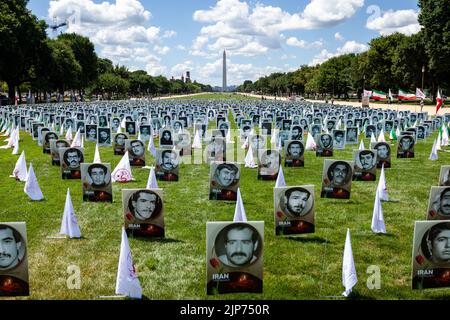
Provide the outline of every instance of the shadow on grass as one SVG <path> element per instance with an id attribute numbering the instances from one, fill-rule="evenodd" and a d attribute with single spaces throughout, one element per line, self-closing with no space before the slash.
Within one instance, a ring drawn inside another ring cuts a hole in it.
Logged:
<path id="1" fill-rule="evenodd" d="M 290 237 L 285 237 L 285 239 L 298 242 L 307 243 L 311 242 L 312 243 L 332 243 L 328 240 L 324 239 L 320 237 L 306 238 L 299 237 L 295 237 L 289 236 Z"/>
<path id="2" fill-rule="evenodd" d="M 183 242 L 185 241 L 176 239 L 168 238 L 150 238 L 136 237 L 136 240 L 146 242 L 156 242 L 165 244 L 166 243 L 185 243 Z"/>

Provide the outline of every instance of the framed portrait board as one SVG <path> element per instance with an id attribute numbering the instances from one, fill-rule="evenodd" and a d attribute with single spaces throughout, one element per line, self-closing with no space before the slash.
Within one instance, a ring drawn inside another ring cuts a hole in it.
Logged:
<path id="1" fill-rule="evenodd" d="M 0 297 L 29 296 L 28 254 L 26 226 L 26 222 L 0 222 L 0 242 L 2 245 L 2 259 L 0 259 Z"/>
<path id="2" fill-rule="evenodd" d="M 164 212 L 163 193 L 163 189 L 122 189 L 122 199 L 124 218 L 124 223 L 127 234 L 137 237 L 158 238 L 164 238 L 165 234 Z"/>
<path id="3" fill-rule="evenodd" d="M 262 293 L 263 289 L 263 266 L 264 234 L 264 222 L 260 221 L 254 222 L 207 222 L 206 229 L 206 291 L 208 295 L 245 292 L 254 293 Z"/>
<path id="4" fill-rule="evenodd" d="M 353 173 L 354 163 L 353 161 L 349 161 L 337 160 L 326 159 L 324 162 L 324 167 L 323 171 L 322 184 L 321 198 L 325 198 L 348 199 L 350 198 Z"/>
<path id="5" fill-rule="evenodd" d="M 87 163 L 81 163 L 81 174 L 83 194 L 83 201 L 90 202 L 113 202 L 113 197 L 111 175 L 111 164 Z"/>
<path id="6" fill-rule="evenodd" d="M 240 167 L 237 163 L 212 162 L 210 166 L 210 191 L 209 200 L 216 200 L 237 201 L 237 191 L 240 185 Z"/>
<path id="7" fill-rule="evenodd" d="M 412 289 L 441 288 L 450 286 L 450 252 L 448 249 L 448 244 L 450 241 L 450 221 L 415 221 L 412 259 Z"/>
<path id="8" fill-rule="evenodd" d="M 275 228 L 276 235 L 286 235 L 297 234 L 314 233 L 315 229 L 314 190 L 314 185 L 305 185 L 303 186 L 296 186 L 290 187 L 274 188 L 274 206 Z"/>

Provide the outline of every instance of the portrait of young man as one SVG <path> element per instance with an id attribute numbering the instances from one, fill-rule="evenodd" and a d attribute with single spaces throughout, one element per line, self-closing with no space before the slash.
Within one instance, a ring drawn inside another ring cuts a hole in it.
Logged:
<path id="1" fill-rule="evenodd" d="M 84 156 L 82 148 L 59 148 L 61 163 L 62 179 L 81 179 L 81 170 L 80 166 L 84 161 Z"/>
<path id="2" fill-rule="evenodd" d="M 284 163 L 285 167 L 304 167 L 304 154 L 305 148 L 302 142 L 297 140 L 297 141 L 288 140 L 285 144 L 285 161 Z"/>
<path id="3" fill-rule="evenodd" d="M 353 180 L 360 181 L 376 181 L 377 157 L 377 150 L 353 150 L 353 160 L 355 164 L 354 171 Z"/>
<path id="4" fill-rule="evenodd" d="M 333 137 L 329 134 L 324 133 L 326 134 L 321 134 L 316 136 L 316 146 L 317 144 L 316 155 L 318 157 L 329 157 L 333 156 Z"/>
<path id="5" fill-rule="evenodd" d="M 111 146 L 111 129 L 106 127 L 99 127 L 98 129 L 97 142 L 99 147 L 104 147 Z"/>
<path id="6" fill-rule="evenodd" d="M 343 130 L 334 130 L 332 131 L 333 135 L 333 148 L 336 149 L 345 149 L 345 141 L 346 143 L 345 135 L 345 131 Z"/>
<path id="7" fill-rule="evenodd" d="M 90 125 L 86 125 L 85 128 L 86 141 L 95 142 L 97 142 L 97 125 L 93 124 L 88 124 Z"/>
<path id="8" fill-rule="evenodd" d="M 148 142 L 152 137 L 153 140 L 153 137 L 151 135 L 151 126 L 149 125 L 141 125 L 139 128 L 141 136 L 141 140 L 144 142 Z"/>
<path id="9" fill-rule="evenodd" d="M 113 143 L 114 155 L 124 155 L 125 153 L 125 141 L 129 138 L 127 134 L 123 133 L 121 133 L 113 135 Z"/>
<path id="10" fill-rule="evenodd" d="M 111 202 L 112 204 L 113 198 L 111 178 L 111 171 L 110 164 L 103 164 L 81 163 L 81 175 L 83 190 L 83 201 L 90 202 Z"/>
<path id="11" fill-rule="evenodd" d="M 137 134 L 136 131 L 136 122 L 134 121 L 126 121 L 125 124 L 125 132 L 130 136 L 135 136 Z"/>
<path id="12" fill-rule="evenodd" d="M 56 132 L 51 131 L 47 131 L 43 137 L 43 153 L 50 154 L 51 151 L 50 146 L 50 141 L 53 140 L 58 140 L 59 138 Z"/>
<path id="13" fill-rule="evenodd" d="M 125 143 L 125 147 L 129 154 L 129 159 L 131 167 L 132 166 L 138 167 L 142 167 L 145 166 L 145 147 L 144 143 L 140 140 L 126 140 Z"/>
<path id="14" fill-rule="evenodd" d="M 353 173 L 354 161 L 327 160 L 326 159 L 324 163 L 321 197 L 323 198 L 350 199 L 351 187 Z"/>
<path id="15" fill-rule="evenodd" d="M 122 189 L 122 197 L 125 227 L 127 234 L 136 237 L 159 238 L 164 238 L 165 234 L 163 195 L 163 189 Z"/>
<path id="16" fill-rule="evenodd" d="M 447 274 L 450 272 L 450 222 L 446 221 L 415 221 L 412 260 L 412 289 L 438 288 L 450 287 L 450 279 Z"/>
<path id="17" fill-rule="evenodd" d="M 372 135 L 373 134 L 376 138 L 376 126 L 374 125 L 369 125 L 366 127 L 365 134 L 365 138 L 366 138 L 370 139 Z"/>
<path id="18" fill-rule="evenodd" d="M 314 233 L 315 229 L 314 220 L 314 185 L 307 185 L 305 186 L 274 188 L 274 202 L 275 229 L 276 235 L 288 235 L 295 234 Z"/>
<path id="19" fill-rule="evenodd" d="M 207 272 L 206 286 L 208 295 L 238 292 L 242 292 L 261 293 L 263 288 L 262 278 L 263 264 L 264 222 L 207 222 L 206 254 Z"/>
<path id="20" fill-rule="evenodd" d="M 217 200 L 236 201 L 237 197 L 237 190 L 240 185 L 240 167 L 236 164 L 232 163 L 228 163 L 212 162 L 210 172 L 210 191 L 209 200 Z"/>
<path id="21" fill-rule="evenodd" d="M 432 186 L 430 191 L 427 220 L 450 220 L 450 187 L 444 186 Z"/>
<path id="22" fill-rule="evenodd" d="M 389 144 L 385 142 L 379 142 L 375 143 L 372 143 L 370 148 L 377 151 L 377 168 L 382 168 L 383 164 L 385 169 L 387 168 L 391 168 L 391 149 Z"/>
<path id="23" fill-rule="evenodd" d="M 0 297 L 29 296 L 28 261 L 27 254 L 28 248 L 27 243 L 26 226 L 25 222 L 13 223 L 15 222 L 0 222 Z"/>
<path id="24" fill-rule="evenodd" d="M 398 138 L 397 158 L 414 158 L 414 143 L 415 145 L 414 137 L 411 135 L 400 135 Z"/>
<path id="25" fill-rule="evenodd" d="M 177 150 L 167 149 L 157 149 L 157 164 L 155 170 L 155 174 L 158 180 L 165 181 L 178 181 L 179 169 L 179 153 Z"/>

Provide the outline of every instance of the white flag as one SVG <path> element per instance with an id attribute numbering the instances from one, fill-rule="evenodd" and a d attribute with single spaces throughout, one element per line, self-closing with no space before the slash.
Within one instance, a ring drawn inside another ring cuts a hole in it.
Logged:
<path id="1" fill-rule="evenodd" d="M 17 155 L 19 152 L 19 138 L 18 135 L 15 139 L 14 146 L 14 148 L 12 152 L 12 155 Z"/>
<path id="2" fill-rule="evenodd" d="M 133 179 L 132 173 L 130 165 L 128 150 L 125 154 L 119 163 L 114 170 L 111 175 L 113 183 L 114 182 L 119 182 L 123 183 L 132 181 Z"/>
<path id="3" fill-rule="evenodd" d="M 250 143 L 250 145 L 247 154 L 245 158 L 245 167 L 248 168 L 257 168 L 258 166 L 255 162 L 254 160 L 252 147 Z"/>
<path id="4" fill-rule="evenodd" d="M 71 238 L 81 238 L 80 228 L 79 230 L 78 222 L 72 202 L 69 188 L 67 191 L 66 199 L 63 216 L 61 224 L 60 234 L 69 236 Z"/>
<path id="5" fill-rule="evenodd" d="M 236 205 L 235 210 L 233 222 L 246 222 L 247 220 L 247 219 L 244 206 L 243 203 L 240 191 L 240 188 L 238 188 L 238 192 Z"/>
<path id="6" fill-rule="evenodd" d="M 97 143 L 95 149 L 94 159 L 93 163 L 101 164 L 102 163 L 101 161 L 98 145 Z"/>
<path id="7" fill-rule="evenodd" d="M 39 201 L 43 199 L 44 198 L 40 188 L 36 177 L 33 168 L 32 163 L 30 163 L 30 166 L 28 172 L 24 189 L 24 192 L 34 201 Z"/>
<path id="8" fill-rule="evenodd" d="M 357 282 L 357 276 L 353 256 L 350 235 L 350 231 L 351 230 L 347 229 L 347 234 L 345 244 L 343 260 L 342 272 L 342 276 L 343 286 L 345 287 L 345 291 L 343 292 L 343 296 L 348 297 L 351 292 L 353 287 Z"/>
<path id="9" fill-rule="evenodd" d="M 449 139 L 447 127 L 444 125 L 442 125 L 442 133 L 441 142 L 441 146 L 448 146 L 449 144 Z"/>
<path id="10" fill-rule="evenodd" d="M 125 231 L 124 227 L 122 227 L 122 236 L 120 252 L 118 268 L 115 293 L 119 295 L 124 295 L 128 297 L 140 299 L 142 298 L 142 290 L 135 268 L 132 257 L 131 251 L 129 245 L 128 238 Z"/>
<path id="11" fill-rule="evenodd" d="M 23 182 L 26 181 L 27 175 L 27 167 L 25 157 L 25 151 L 23 150 L 20 156 L 15 165 L 15 167 L 11 176 Z"/>
<path id="12" fill-rule="evenodd" d="M 73 138 L 72 133 L 72 128 L 70 125 L 66 133 L 65 139 L 68 141 L 72 141 Z"/>
<path id="13" fill-rule="evenodd" d="M 142 141 L 141 134 L 141 132 L 139 131 L 137 139 L 138 140 Z"/>
<path id="14" fill-rule="evenodd" d="M 377 141 L 377 139 L 376 139 L 374 134 L 372 131 L 371 136 L 371 141 L 369 142 L 374 143 L 378 142 Z"/>
<path id="15" fill-rule="evenodd" d="M 78 129 L 72 142 L 71 147 L 72 148 L 77 147 L 81 147 L 81 134 L 80 129 Z"/>
<path id="16" fill-rule="evenodd" d="M 279 135 L 279 129 L 274 129 L 271 136 L 271 145 L 275 146 L 278 145 Z"/>
<path id="17" fill-rule="evenodd" d="M 81 143 L 80 147 L 83 148 L 84 148 L 84 136 L 82 136 L 81 139 Z"/>
<path id="18" fill-rule="evenodd" d="M 192 146 L 193 149 L 202 149 L 202 144 L 200 135 L 200 131 L 198 130 L 197 129 L 194 137 L 194 140 Z"/>
<path id="19" fill-rule="evenodd" d="M 386 142 L 385 138 L 384 131 L 385 130 L 381 129 L 380 134 L 379 134 L 377 142 Z"/>
<path id="20" fill-rule="evenodd" d="M 382 207 L 380 197 L 380 195 L 377 188 L 377 190 L 375 196 L 375 200 L 374 204 L 373 215 L 372 219 L 371 228 L 374 233 L 386 233 L 386 230 L 384 220 Z"/>
<path id="21" fill-rule="evenodd" d="M 441 145 L 441 133 L 439 130 L 439 132 L 436 144 L 436 149 L 437 151 L 441 151 L 442 150 Z"/>
<path id="22" fill-rule="evenodd" d="M 426 97 L 422 90 L 418 88 L 416 88 L 416 97 L 419 99 L 425 99 Z"/>
<path id="23" fill-rule="evenodd" d="M 389 201 L 388 190 L 387 192 L 385 173 L 384 165 L 383 163 L 380 175 L 379 182 L 377 188 L 377 193 L 379 194 L 381 202 L 382 201 Z"/>
<path id="24" fill-rule="evenodd" d="M 307 139 L 306 143 L 305 150 L 310 151 L 314 151 L 316 148 L 316 144 L 312 135 L 309 131 L 308 133 Z"/>
<path id="25" fill-rule="evenodd" d="M 286 184 L 282 168 L 281 164 L 280 167 L 280 168 L 276 182 L 275 188 L 285 187 L 286 185 Z"/>
<path id="26" fill-rule="evenodd" d="M 363 139 L 361 139 L 359 147 L 360 152 L 361 151 L 365 150 L 365 147 Z"/>
<path id="27" fill-rule="evenodd" d="M 154 168 L 155 167 L 151 167 L 151 168 L 148 179 L 146 189 L 158 189 L 159 187 L 157 183 L 157 181 Z"/>
<path id="28" fill-rule="evenodd" d="M 433 160 L 438 160 L 437 147 L 436 149 L 437 141 L 435 138 L 433 145 L 429 158 L 429 160 L 435 161 Z"/>
<path id="29" fill-rule="evenodd" d="M 245 149 L 249 148 L 249 135 L 247 135 L 245 139 L 244 143 L 241 147 L 241 149 Z"/>
<path id="30" fill-rule="evenodd" d="M 156 158 L 157 154 L 156 149 L 154 143 L 153 137 L 151 136 L 149 140 L 149 142 L 147 150 L 151 153 L 154 158 Z"/>

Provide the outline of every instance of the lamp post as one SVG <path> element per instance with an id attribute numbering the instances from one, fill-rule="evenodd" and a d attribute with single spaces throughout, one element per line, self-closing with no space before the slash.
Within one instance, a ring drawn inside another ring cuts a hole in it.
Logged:
<path id="1" fill-rule="evenodd" d="M 421 88 L 423 93 L 424 87 L 424 80 L 425 66 L 422 66 L 422 86 Z"/>
<path id="2" fill-rule="evenodd" d="M 422 94 L 424 91 L 424 80 L 425 66 L 422 66 L 422 85 L 421 90 L 422 88 Z M 421 98 L 420 107 L 421 105 L 421 113 L 423 110 L 424 102 L 424 98 Z"/>

